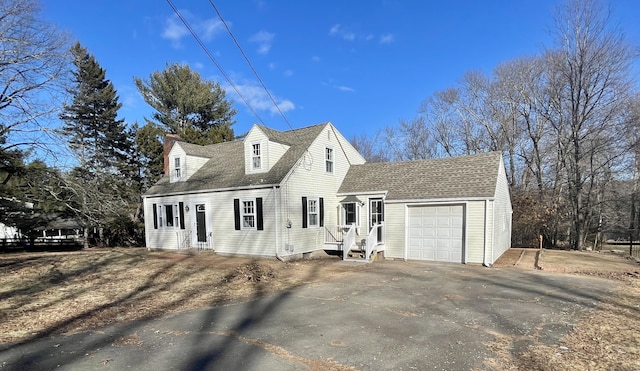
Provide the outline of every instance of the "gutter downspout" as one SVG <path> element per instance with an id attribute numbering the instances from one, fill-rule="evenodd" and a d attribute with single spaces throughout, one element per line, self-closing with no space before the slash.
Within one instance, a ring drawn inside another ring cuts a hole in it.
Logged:
<path id="1" fill-rule="evenodd" d="M 483 260 L 482 258 L 483 263 L 482 263 L 484 267 L 488 267 L 491 266 L 487 264 L 486 256 L 486 252 L 488 243 L 488 234 L 487 230 L 488 220 L 487 221 L 488 213 L 488 200 L 485 200 L 484 211 L 484 231 L 483 252 Z"/>
<path id="2" fill-rule="evenodd" d="M 279 240 L 279 215 L 278 210 L 279 208 L 277 186 L 273 185 L 274 203 L 275 225 L 275 256 L 279 261 L 284 262 L 283 258 L 279 256 L 278 252 Z"/>

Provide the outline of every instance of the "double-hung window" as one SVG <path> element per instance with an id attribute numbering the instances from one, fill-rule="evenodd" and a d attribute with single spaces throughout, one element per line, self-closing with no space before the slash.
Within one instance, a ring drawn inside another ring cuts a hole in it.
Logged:
<path id="1" fill-rule="evenodd" d="M 328 147 L 326 148 L 325 149 L 325 165 L 326 173 L 331 174 L 333 174 L 334 170 L 334 158 L 333 149 Z"/>
<path id="2" fill-rule="evenodd" d="M 243 200 L 241 209 L 242 229 L 255 229 L 256 225 L 256 217 L 255 200 Z"/>
<path id="3" fill-rule="evenodd" d="M 251 149 L 251 162 L 252 170 L 258 170 L 262 169 L 262 152 L 260 143 L 253 143 Z"/>
<path id="4" fill-rule="evenodd" d="M 182 176 L 182 172 L 181 161 L 180 157 L 175 157 L 174 160 L 174 175 L 175 179 L 180 179 Z"/>
<path id="5" fill-rule="evenodd" d="M 153 204 L 154 228 L 158 229 L 175 228 L 179 228 L 184 229 L 184 207 L 182 202 L 174 204 Z"/>
<path id="6" fill-rule="evenodd" d="M 302 197 L 302 228 L 324 227 L 324 203 L 322 197 L 316 197 L 312 198 L 306 197 Z"/>
<path id="7" fill-rule="evenodd" d="M 319 215 L 318 200 L 316 199 L 309 199 L 308 202 L 308 226 L 311 227 L 317 227 L 318 225 Z"/>
<path id="8" fill-rule="evenodd" d="M 249 198 L 239 199 L 237 198 L 232 201 L 234 201 L 234 214 L 235 230 L 257 230 L 259 231 L 264 229 L 263 222 L 263 198 Z"/>
<path id="9" fill-rule="evenodd" d="M 345 203 L 344 205 L 343 203 L 344 215 L 344 221 L 346 225 L 350 225 L 354 224 L 359 227 L 359 212 L 360 207 L 358 204 L 354 203 Z"/>

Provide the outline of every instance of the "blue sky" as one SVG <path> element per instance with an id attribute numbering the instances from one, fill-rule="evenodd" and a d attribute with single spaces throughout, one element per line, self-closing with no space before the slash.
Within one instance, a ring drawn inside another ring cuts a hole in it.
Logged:
<path id="1" fill-rule="evenodd" d="M 397 124 L 398 120 L 413 118 L 420 103 L 437 91 L 453 86 L 466 70 L 479 70 L 488 73 L 501 62 L 536 53 L 551 42 L 549 34 L 554 10 L 559 2 L 554 0 L 346 1 L 314 1 L 227 0 L 213 2 L 294 129 L 331 120 L 347 138 Z M 165 0 L 94 0 L 90 1 L 42 1 L 43 17 L 68 32 L 94 55 L 116 87 L 123 105 L 119 116 L 130 123 L 137 121 L 142 124 L 151 111 L 138 93 L 133 82 L 134 77 L 148 78 L 151 73 L 164 69 L 167 63 L 186 63 L 205 78 L 219 82 L 226 89 L 230 89 L 229 84 L 182 24 Z M 280 116 L 240 53 L 208 0 L 171 0 L 260 117 L 256 118 L 231 89 L 228 94 L 238 112 L 234 128 L 237 135 L 245 132 L 256 122 L 280 130 L 290 129 L 289 124 Z M 612 0 L 613 19 L 617 21 L 630 42 L 640 46 L 640 0 Z"/>

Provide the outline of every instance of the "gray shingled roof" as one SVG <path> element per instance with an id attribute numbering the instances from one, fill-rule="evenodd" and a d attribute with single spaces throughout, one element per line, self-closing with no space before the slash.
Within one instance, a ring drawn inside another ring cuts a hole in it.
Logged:
<path id="1" fill-rule="evenodd" d="M 210 158 L 201 168 L 186 181 L 170 183 L 168 176 L 164 176 L 143 195 L 147 196 L 233 188 L 276 184 L 280 183 L 328 123 L 325 123 L 304 128 L 282 132 L 260 126 L 270 140 L 289 145 L 289 149 L 272 168 L 269 172 L 257 174 L 245 174 L 244 151 L 244 143 L 240 141 L 227 142 L 205 146 L 201 146 L 181 142 L 180 144 L 189 155 Z"/>
<path id="2" fill-rule="evenodd" d="M 491 152 L 475 155 L 447 158 L 400 162 L 372 163 L 351 166 L 339 190 L 341 194 L 387 191 L 386 200 L 441 199 L 450 198 L 493 197 L 495 193 L 501 153 L 497 152 Z"/>
<path id="3" fill-rule="evenodd" d="M 183 149 L 187 155 L 192 156 L 207 158 L 211 158 L 211 145 L 207 146 L 203 146 L 189 143 L 180 141 L 178 142 Z"/>

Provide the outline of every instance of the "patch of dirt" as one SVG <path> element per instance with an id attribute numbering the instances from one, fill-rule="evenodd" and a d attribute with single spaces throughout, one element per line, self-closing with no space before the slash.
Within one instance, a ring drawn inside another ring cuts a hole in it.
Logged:
<path id="1" fill-rule="evenodd" d="M 354 267 L 341 264 L 340 258 L 332 257 L 286 262 L 262 258 L 221 256 L 212 252 L 182 253 L 141 249 L 94 249 L 75 252 L 53 253 L 23 253 L 0 255 L 0 343 L 26 341 L 40 336 L 75 332 L 125 321 L 162 316 L 171 313 L 217 305 L 230 302 L 248 300 L 309 283 L 366 269 L 366 265 Z M 136 339 L 121 339 L 120 343 L 132 341 Z"/>
<path id="2" fill-rule="evenodd" d="M 520 351 L 516 351 L 518 338 L 496 334 L 494 340 L 486 345 L 495 357 L 485 360 L 484 368 L 493 370 L 640 370 L 640 334 L 637 329 L 640 328 L 640 265 L 633 259 L 611 253 L 543 250 L 540 256 L 539 263 L 542 273 L 549 272 L 587 275 L 623 281 L 616 296 L 585 312 L 569 334 L 564 337 L 559 344 L 549 345 L 536 342 Z M 500 267 L 518 266 L 512 263 L 515 252 L 507 251 L 512 255 L 501 261 Z"/>

